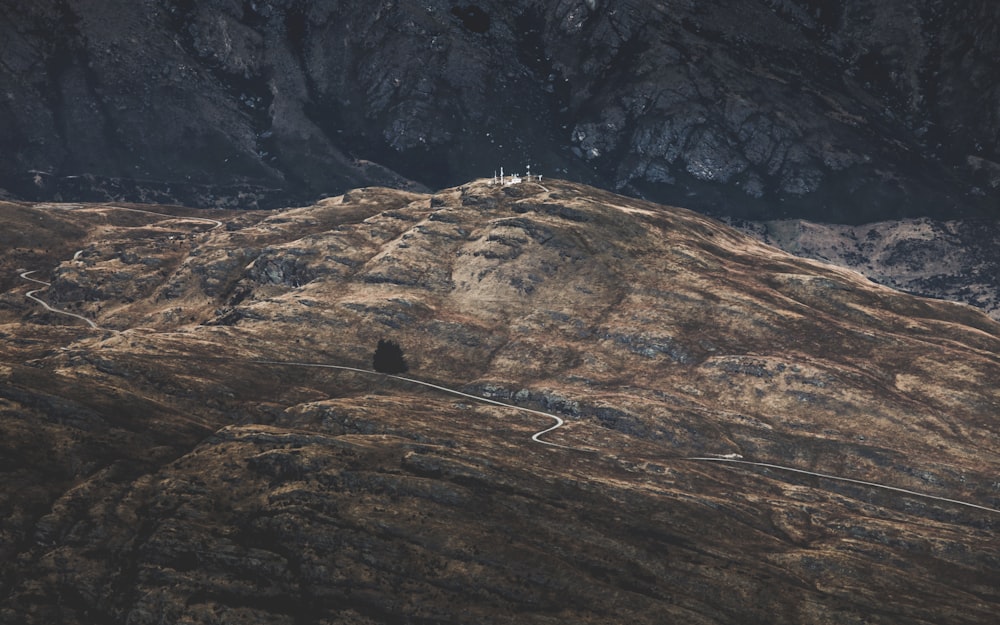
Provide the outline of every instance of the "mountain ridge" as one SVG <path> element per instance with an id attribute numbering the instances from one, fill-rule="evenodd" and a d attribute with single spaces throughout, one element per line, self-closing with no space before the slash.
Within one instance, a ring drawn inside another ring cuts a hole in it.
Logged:
<path id="1" fill-rule="evenodd" d="M 499 162 L 530 164 L 551 174 L 715 215 L 760 220 L 791 218 L 853 224 L 906 217 L 995 218 L 1000 179 L 998 91 L 993 62 L 1000 50 L 997 6 L 988 0 L 861 1 L 769 0 L 661 5 L 627 0 L 588 2 L 396 0 L 355 5 L 329 0 L 305 5 L 295 0 L 256 2 L 165 0 L 97 4 L 18 0 L 0 8 L 0 88 L 0 186 L 12 196 L 39 201 L 137 201 L 211 207 L 276 207 L 307 204 L 354 187 L 380 185 L 422 190 L 451 187 L 490 170 Z"/>

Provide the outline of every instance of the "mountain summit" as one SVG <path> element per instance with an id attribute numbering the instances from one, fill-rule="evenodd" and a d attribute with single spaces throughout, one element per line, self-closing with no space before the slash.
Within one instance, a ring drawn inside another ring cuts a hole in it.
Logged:
<path id="1" fill-rule="evenodd" d="M 432 194 L 366 187 L 305 207 L 273 212 L 190 211 L 163 205 L 5 203 L 0 308 L 0 476 L 1 484 L 0 621 L 28 623 L 609 623 L 991 623 L 998 611 L 1000 427 L 1000 325 L 969 306 L 914 297 L 873 283 L 853 272 L 789 255 L 696 214 L 549 178 L 510 185 L 480 180 Z M 370 371 L 380 345 L 394 345 L 409 371 L 396 375 Z"/>

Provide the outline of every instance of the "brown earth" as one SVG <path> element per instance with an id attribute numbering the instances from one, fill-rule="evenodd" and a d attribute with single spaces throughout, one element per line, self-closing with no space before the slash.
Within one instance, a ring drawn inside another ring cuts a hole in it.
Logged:
<path id="1" fill-rule="evenodd" d="M 992 623 L 1000 606 L 999 457 L 1000 325 L 970 306 L 919 298 L 880 286 L 851 271 L 788 255 L 703 216 L 564 182 L 501 187 L 480 181 L 431 195 L 371 188 L 280 213 L 210 212 L 220 227 L 168 206 L 82 206 L 5 204 L 0 305 L 0 623 L 125 623 Z M 553 422 L 536 414 L 483 404 L 380 375 L 304 366 L 319 363 L 367 368 L 381 337 L 401 343 L 414 378 L 560 415 L 568 424 L 542 438 L 577 450 L 539 445 L 530 436 Z M 972 504 L 967 505 L 766 467 L 685 460 L 708 454 L 741 454 L 745 459 L 877 483 Z M 32 287 L 17 274 L 29 270 L 52 286 L 38 294 L 54 307 L 92 318 L 101 331 L 24 298 Z"/>

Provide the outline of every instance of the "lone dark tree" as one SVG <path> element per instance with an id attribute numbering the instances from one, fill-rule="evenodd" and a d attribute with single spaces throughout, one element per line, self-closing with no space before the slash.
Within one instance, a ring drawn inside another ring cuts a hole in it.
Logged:
<path id="1" fill-rule="evenodd" d="M 409 370 L 401 348 L 399 344 L 393 341 L 384 339 L 380 339 L 374 354 L 373 363 L 373 367 L 375 371 L 388 374 L 399 374 L 404 373 Z"/>

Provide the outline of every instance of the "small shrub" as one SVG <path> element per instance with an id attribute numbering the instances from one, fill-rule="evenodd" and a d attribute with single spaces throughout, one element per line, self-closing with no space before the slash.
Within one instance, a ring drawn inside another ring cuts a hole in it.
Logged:
<path id="1" fill-rule="evenodd" d="M 373 359 L 373 369 L 378 372 L 389 374 L 400 374 L 408 371 L 408 367 L 401 348 L 399 344 L 393 341 L 384 339 L 380 339 L 376 348 Z"/>

